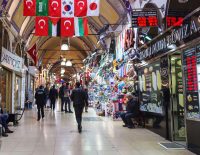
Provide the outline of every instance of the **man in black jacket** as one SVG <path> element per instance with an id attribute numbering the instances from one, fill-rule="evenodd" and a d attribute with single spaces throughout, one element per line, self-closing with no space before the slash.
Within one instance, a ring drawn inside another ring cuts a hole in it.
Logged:
<path id="1" fill-rule="evenodd" d="M 43 119 L 44 117 L 44 108 L 46 96 L 44 90 L 43 86 L 41 85 L 37 91 L 36 90 L 35 97 L 38 110 L 38 119 L 37 120 L 39 121 L 41 117 L 40 114 L 41 113 Z"/>
<path id="2" fill-rule="evenodd" d="M 82 119 L 82 115 L 84 107 L 87 101 L 87 97 L 85 92 L 81 87 L 80 89 L 80 84 L 78 81 L 76 84 L 76 88 L 72 91 L 71 98 L 71 99 L 73 102 L 73 104 L 75 112 L 76 120 L 78 124 L 78 130 L 80 134 L 82 130 L 82 124 L 81 126 Z"/>
<path id="3" fill-rule="evenodd" d="M 134 125 L 131 119 L 138 116 L 139 112 L 139 104 L 137 100 L 138 99 L 135 99 L 133 95 L 129 94 L 126 95 L 128 96 L 126 96 L 128 100 L 126 108 L 126 112 L 122 113 L 121 112 L 121 117 L 125 125 L 123 125 L 123 127 L 134 128 Z"/>
<path id="4" fill-rule="evenodd" d="M 49 96 L 49 97 L 51 101 L 51 108 L 54 112 L 55 108 L 55 104 L 56 100 L 58 97 L 58 92 L 56 88 L 55 89 L 55 85 L 52 85 L 54 86 L 50 89 Z"/>

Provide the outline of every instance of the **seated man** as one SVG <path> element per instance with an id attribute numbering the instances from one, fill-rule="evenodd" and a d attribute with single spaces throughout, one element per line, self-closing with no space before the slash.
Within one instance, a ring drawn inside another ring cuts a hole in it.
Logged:
<path id="1" fill-rule="evenodd" d="M 137 100 L 133 95 L 129 94 L 127 94 L 126 97 L 128 99 L 126 107 L 126 112 L 122 112 L 121 115 L 120 115 L 125 125 L 123 125 L 123 127 L 134 128 L 134 125 L 131 119 L 138 116 L 139 112 L 139 104 Z"/>
<path id="2" fill-rule="evenodd" d="M 2 108 L 1 107 L 3 106 L 0 105 L 0 124 L 2 125 L 3 129 L 3 131 L 2 136 L 6 137 L 9 136 L 5 133 L 13 133 L 13 131 L 11 131 L 8 127 L 7 122 L 8 118 L 8 114 L 4 113 L 3 112 Z"/>

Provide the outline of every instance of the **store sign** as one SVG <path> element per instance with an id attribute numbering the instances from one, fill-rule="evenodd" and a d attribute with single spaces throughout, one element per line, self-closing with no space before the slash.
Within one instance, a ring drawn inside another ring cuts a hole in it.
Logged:
<path id="1" fill-rule="evenodd" d="M 167 15 L 166 20 L 167 27 L 176 26 L 182 26 L 183 22 L 183 17 L 169 16 L 168 17 Z"/>
<path id="2" fill-rule="evenodd" d="M 132 27 L 153 27 L 158 26 L 158 24 L 157 11 L 133 11 L 132 14 Z"/>
<path id="3" fill-rule="evenodd" d="M 143 51 L 140 52 L 140 59 L 144 59 L 158 53 L 158 52 L 163 51 L 167 51 L 169 46 L 178 42 L 183 41 L 183 40 L 188 38 L 194 34 L 200 32 L 200 23 L 197 23 L 197 22 L 193 20 L 189 23 L 184 25 L 180 28 L 172 30 L 171 34 L 167 36 L 153 44 L 149 45 L 151 46 L 149 47 Z"/>
<path id="4" fill-rule="evenodd" d="M 1 62 L 2 65 L 10 69 L 18 72 L 22 72 L 23 60 L 23 59 L 18 56 L 15 55 L 4 48 L 2 47 Z"/>

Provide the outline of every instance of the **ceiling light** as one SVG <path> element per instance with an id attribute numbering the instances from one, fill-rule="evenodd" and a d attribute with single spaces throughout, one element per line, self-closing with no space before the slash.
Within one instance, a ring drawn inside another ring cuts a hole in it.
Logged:
<path id="1" fill-rule="evenodd" d="M 72 65 L 72 63 L 69 59 L 66 63 L 66 66 L 71 67 Z"/>
<path id="2" fill-rule="evenodd" d="M 61 46 L 61 50 L 69 50 L 69 48 L 68 44 L 62 44 Z"/>
<path id="3" fill-rule="evenodd" d="M 65 74 L 61 74 L 61 77 L 65 76 L 63 75 Z"/>
<path id="4" fill-rule="evenodd" d="M 65 61 L 62 61 L 61 64 L 61 66 L 65 66 Z"/>

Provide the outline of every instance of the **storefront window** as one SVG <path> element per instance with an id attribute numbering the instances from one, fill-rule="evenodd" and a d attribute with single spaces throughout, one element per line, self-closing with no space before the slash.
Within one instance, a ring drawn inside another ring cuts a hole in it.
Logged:
<path id="1" fill-rule="evenodd" d="M 141 105 L 140 107 L 141 111 L 154 113 L 159 114 L 163 114 L 163 111 L 161 99 L 161 82 L 160 65 L 160 61 L 151 64 L 139 70 L 139 79 L 140 97 L 140 101 Z"/>
<path id="2" fill-rule="evenodd" d="M 15 110 L 16 110 L 19 108 L 17 107 L 21 107 L 21 77 L 17 76 L 16 75 L 15 82 Z"/>

